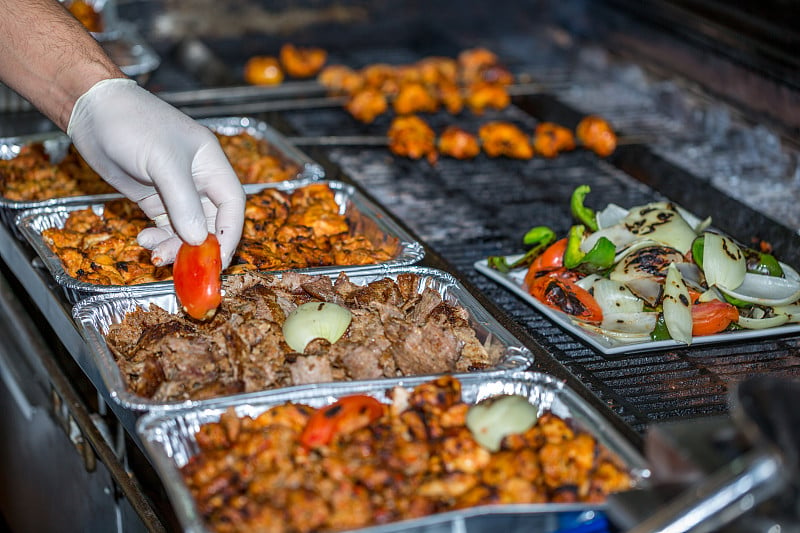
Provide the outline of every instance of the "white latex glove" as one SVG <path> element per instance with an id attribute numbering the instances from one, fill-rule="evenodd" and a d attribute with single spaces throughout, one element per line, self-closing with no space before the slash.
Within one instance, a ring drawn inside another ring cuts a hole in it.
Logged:
<path id="1" fill-rule="evenodd" d="M 239 181 L 213 133 L 208 129 L 141 87 L 133 80 L 120 78 L 99 81 L 76 101 L 68 124 L 67 133 L 87 163 L 113 187 L 140 206 L 147 216 L 156 222 L 156 227 L 143 230 L 138 237 L 139 244 L 153 251 L 153 263 L 163 265 L 173 262 L 182 240 L 196 246 L 205 240 L 209 231 L 213 231 L 219 240 L 223 267 L 228 266 L 241 236 L 244 216 L 245 196 Z"/>

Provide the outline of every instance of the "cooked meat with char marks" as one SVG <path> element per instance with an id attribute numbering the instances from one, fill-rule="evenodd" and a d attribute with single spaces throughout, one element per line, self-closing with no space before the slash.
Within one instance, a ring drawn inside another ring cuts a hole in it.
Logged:
<path id="1" fill-rule="evenodd" d="M 484 369 L 496 363 L 500 356 L 501 345 L 484 346 L 469 323 L 469 313 L 462 307 L 446 302 L 436 290 L 424 285 L 418 275 L 400 274 L 396 281 L 388 277 L 361 284 L 353 283 L 343 272 L 335 279 L 286 271 L 282 276 L 259 273 L 249 273 L 226 279 L 224 297 L 216 316 L 209 322 L 195 321 L 182 314 L 172 314 L 155 306 L 130 312 L 121 323 L 110 325 L 106 338 L 129 388 L 137 394 L 165 401 L 206 398 L 214 395 L 256 391 L 302 384 Z M 327 301 L 349 308 L 352 318 L 349 327 L 336 343 L 317 338 L 308 344 L 303 354 L 296 353 L 286 343 L 282 330 L 286 316 L 301 304 L 310 301 Z"/>

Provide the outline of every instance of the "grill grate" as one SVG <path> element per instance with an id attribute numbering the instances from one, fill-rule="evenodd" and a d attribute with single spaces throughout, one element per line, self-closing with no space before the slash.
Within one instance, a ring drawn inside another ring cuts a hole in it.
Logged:
<path id="1" fill-rule="evenodd" d="M 676 350 L 621 356 L 603 356 L 567 333 L 512 294 L 473 270 L 473 263 L 489 255 L 518 252 L 520 236 L 533 225 L 546 224 L 562 235 L 572 225 L 567 201 L 574 187 L 586 182 L 592 186 L 591 201 L 600 206 L 612 201 L 620 205 L 634 205 L 665 198 L 660 193 L 609 163 L 581 150 L 551 160 L 535 159 L 530 161 L 492 160 L 482 155 L 469 163 L 442 158 L 436 165 L 394 157 L 384 148 L 332 148 L 326 156 L 379 201 L 457 270 L 459 275 L 518 324 L 555 359 L 637 433 L 653 422 L 703 417 L 723 413 L 727 408 L 728 387 L 754 374 L 800 375 L 800 337 L 712 346 L 695 346 Z M 385 115 L 369 126 L 357 123 L 339 109 L 289 112 L 284 117 L 299 135 L 385 134 L 390 120 Z M 478 124 L 493 119 L 510 120 L 530 129 L 537 121 L 518 107 L 478 117 L 465 113 L 457 117 L 439 114 L 427 118 L 436 132 L 449 122 L 476 132 Z M 639 115 L 638 124 L 649 123 Z"/>

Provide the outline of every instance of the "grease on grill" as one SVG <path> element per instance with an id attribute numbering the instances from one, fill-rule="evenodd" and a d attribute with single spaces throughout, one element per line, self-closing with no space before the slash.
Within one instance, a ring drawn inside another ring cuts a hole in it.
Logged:
<path id="1" fill-rule="evenodd" d="M 106 339 L 129 390 L 138 395 L 159 400 L 199 399 L 300 384 L 465 371 L 488 368 L 496 364 L 502 355 L 499 343 L 482 343 L 470 324 L 468 311 L 460 305 L 444 301 L 438 291 L 420 285 L 419 275 L 401 274 L 395 279 L 383 278 L 364 285 L 354 284 L 343 272 L 337 279 L 286 272 L 281 277 L 252 273 L 226 279 L 224 298 L 213 320 L 205 322 L 194 321 L 183 314 L 172 314 L 156 306 L 131 312 L 118 324 L 109 326 Z M 301 354 L 292 350 L 283 338 L 282 327 L 286 317 L 298 306 L 310 301 L 325 301 L 346 307 L 352 313 L 352 321 L 343 335 L 333 344 L 323 339 L 311 340 Z"/>
<path id="2" fill-rule="evenodd" d="M 202 425 L 196 435 L 199 450 L 180 471 L 207 525 L 214 531 L 334 531 L 383 524 L 432 514 L 489 504 L 603 502 L 608 494 L 631 488 L 631 478 L 617 463 L 613 455 L 590 434 L 575 427 L 571 421 L 547 412 L 525 433 L 506 436 L 499 451 L 491 453 L 477 444 L 463 422 L 469 405 L 462 400 L 460 382 L 449 375 L 411 389 L 397 388 L 392 391 L 393 403 L 384 407 L 383 416 L 367 425 L 357 424 L 349 431 L 342 431 L 321 451 L 309 452 L 300 446 L 298 438 L 315 409 L 301 404 L 287 403 L 275 406 L 256 417 L 238 417 L 232 409 L 222 414 L 219 421 Z"/>

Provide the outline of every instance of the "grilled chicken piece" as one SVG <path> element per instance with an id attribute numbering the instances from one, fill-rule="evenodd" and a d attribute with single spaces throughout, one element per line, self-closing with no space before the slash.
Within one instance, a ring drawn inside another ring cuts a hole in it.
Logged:
<path id="1" fill-rule="evenodd" d="M 438 56 L 431 56 L 422 59 L 415 64 L 420 74 L 420 81 L 425 84 L 431 86 L 446 84 L 458 84 L 458 65 L 457 61 L 451 58 Z"/>
<path id="2" fill-rule="evenodd" d="M 602 157 L 606 157 L 613 153 L 616 148 L 617 143 L 617 139 L 616 135 L 608 122 L 598 116 L 590 115 L 581 120 L 576 129 L 576 135 L 581 144 Z"/>
<path id="3" fill-rule="evenodd" d="M 432 164 L 437 160 L 436 143 L 436 137 L 434 132 L 426 122 L 414 115 L 393 118 L 388 133 L 390 151 L 396 155 L 417 159 L 424 157 Z"/>
<path id="4" fill-rule="evenodd" d="M 324 49 L 315 47 L 297 47 L 290 43 L 286 43 L 281 48 L 279 52 L 280 63 L 286 73 L 290 76 L 296 78 L 310 78 L 316 76 L 320 71 L 324 65 L 327 59 L 327 53 Z"/>
<path id="5" fill-rule="evenodd" d="M 385 113 L 388 109 L 389 105 L 385 94 L 378 89 L 370 88 L 365 88 L 354 93 L 345 105 L 345 109 L 358 121 L 369 124 L 373 122 L 375 118 Z"/>
<path id="6" fill-rule="evenodd" d="M 248 59 L 244 67 L 244 79 L 246 83 L 254 85 L 276 85 L 282 83 L 284 79 L 284 74 L 279 61 L 275 56 L 253 56 Z"/>
<path id="7" fill-rule="evenodd" d="M 544 122 L 538 124 L 535 129 L 533 142 L 533 146 L 536 153 L 547 158 L 552 158 L 565 151 L 572 151 L 575 147 L 575 140 L 572 130 L 551 122 Z"/>
<path id="8" fill-rule="evenodd" d="M 466 106 L 475 114 L 480 115 L 484 113 L 486 109 L 502 110 L 510 105 L 511 99 L 506 87 L 502 84 L 483 82 L 477 82 L 470 85 L 467 89 L 465 99 Z"/>
<path id="9" fill-rule="evenodd" d="M 363 76 L 351 68 L 344 65 L 329 65 L 322 70 L 317 77 L 319 83 L 330 90 L 334 94 L 353 94 L 362 88 L 365 83 Z"/>
<path id="10" fill-rule="evenodd" d="M 218 421 L 201 425 L 196 437 L 200 450 L 180 471 L 210 530 L 227 532 L 234 523 L 239 531 L 261 528 L 295 531 L 350 529 L 387 523 L 486 504 L 505 504 L 563 502 L 602 502 L 607 494 L 631 488 L 630 477 L 588 433 L 581 432 L 558 442 L 532 441 L 518 449 L 502 449 L 494 454 L 480 447 L 461 421 L 438 436 L 430 434 L 430 427 L 442 427 L 443 405 L 440 398 L 450 399 L 452 378 L 444 378 L 418 386 L 410 393 L 430 399 L 434 405 L 401 402 L 400 390 L 394 389 L 395 403 L 377 419 L 352 431 L 336 431 L 331 442 L 309 449 L 301 444 L 303 431 L 317 409 L 289 403 L 269 409 L 255 419 L 246 416 L 236 420 L 234 411 L 225 412 Z M 450 408 L 469 409 L 457 394 Z M 536 427 L 558 419 L 546 412 Z M 265 507 L 274 518 L 270 522 L 261 510 Z"/>
<path id="11" fill-rule="evenodd" d="M 436 96 L 429 88 L 418 82 L 411 82 L 402 84 L 392 103 L 393 108 L 396 114 L 401 115 L 405 115 L 417 113 L 433 113 L 437 111 L 439 107 L 439 102 Z"/>
<path id="12" fill-rule="evenodd" d="M 438 151 L 443 155 L 458 159 L 471 159 L 480 154 L 480 145 L 476 136 L 456 126 L 449 126 L 441 134 L 438 141 Z"/>
<path id="13" fill-rule="evenodd" d="M 518 159 L 529 159 L 533 157 L 533 150 L 528 136 L 517 126 L 509 122 L 495 121 L 483 124 L 480 128 L 478 133 L 481 143 L 483 151 L 490 157 L 506 157 Z"/>

